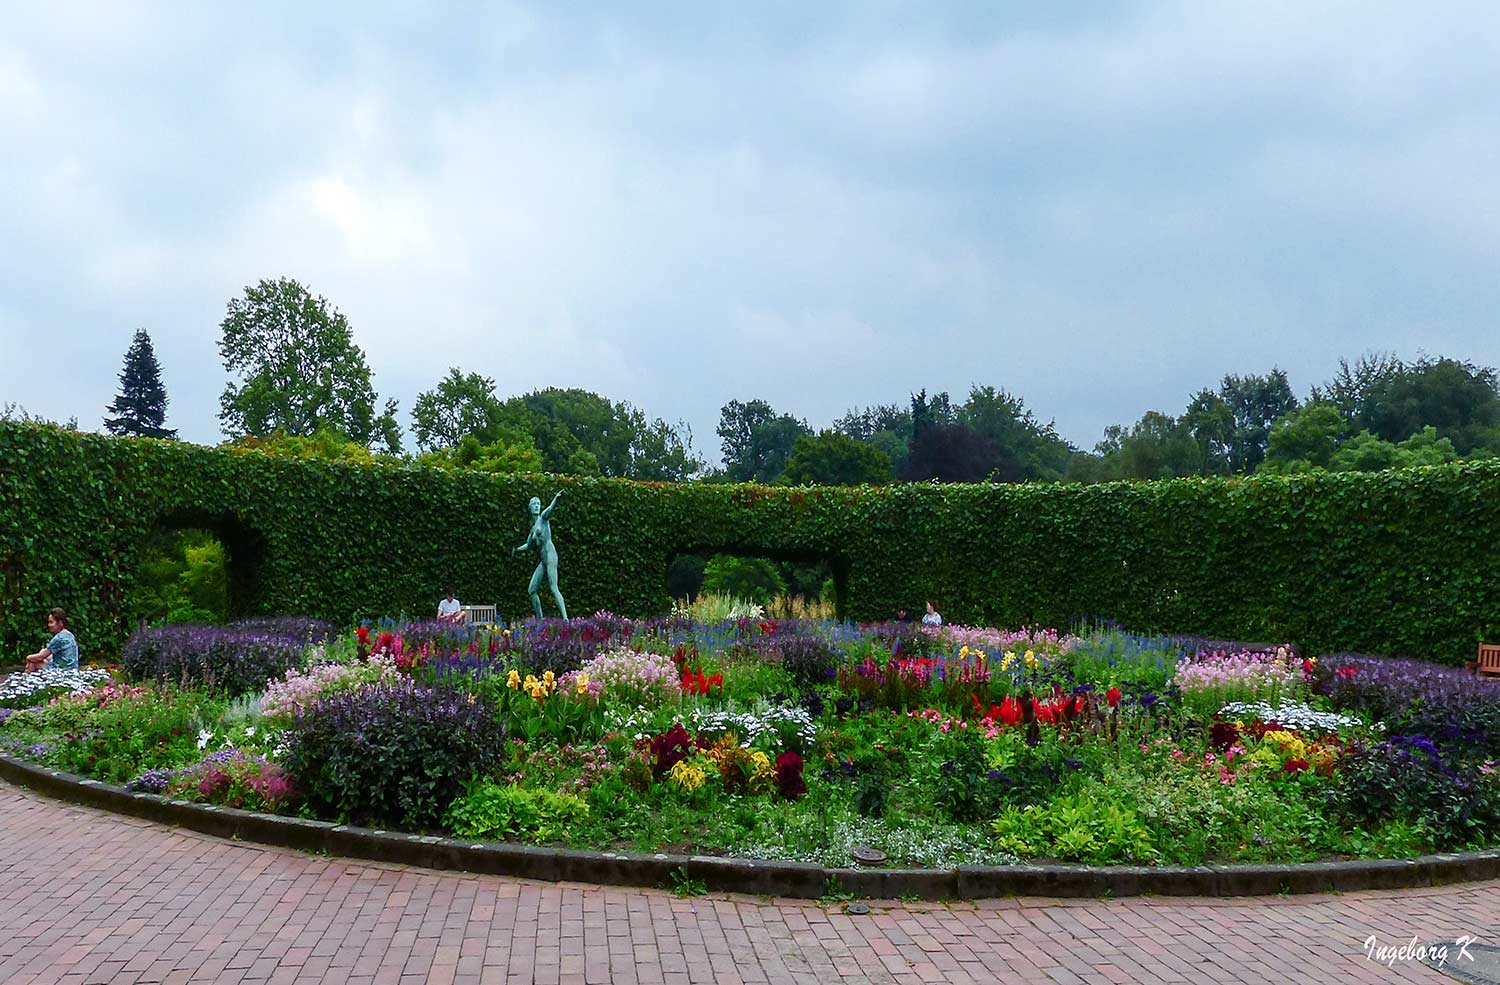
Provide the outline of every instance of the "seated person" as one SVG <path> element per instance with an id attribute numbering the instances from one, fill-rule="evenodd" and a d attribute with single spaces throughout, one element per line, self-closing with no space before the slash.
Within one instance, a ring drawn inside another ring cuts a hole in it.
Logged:
<path id="1" fill-rule="evenodd" d="M 937 609 L 935 600 L 928 600 L 926 604 L 926 611 L 921 620 L 922 624 L 934 627 L 938 627 L 942 625 L 942 618 Z"/>
<path id="2" fill-rule="evenodd" d="M 462 625 L 466 620 L 466 615 L 459 601 L 454 597 L 454 589 L 450 586 L 447 591 L 447 596 L 439 603 L 437 613 L 438 620 Z"/>
<path id="3" fill-rule="evenodd" d="M 52 608 L 47 617 L 48 631 L 53 634 L 47 645 L 37 652 L 26 657 L 25 672 L 32 673 L 39 671 L 45 666 L 52 669 L 77 671 L 79 667 L 79 648 L 75 637 L 68 627 L 67 615 L 62 608 Z"/>

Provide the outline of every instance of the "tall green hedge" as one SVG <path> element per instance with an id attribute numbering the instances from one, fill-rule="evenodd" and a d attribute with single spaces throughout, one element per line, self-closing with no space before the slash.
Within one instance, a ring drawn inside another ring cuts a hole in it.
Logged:
<path id="1" fill-rule="evenodd" d="M 7 653 L 39 645 L 44 608 L 61 604 L 74 612 L 84 647 L 110 653 L 128 633 L 122 615 L 147 538 L 162 523 L 216 529 L 231 553 L 231 604 L 242 613 L 298 613 L 345 622 L 360 614 L 429 613 L 450 580 L 466 602 L 497 603 L 503 616 L 518 617 L 530 609 L 525 589 L 536 555 L 510 556 L 527 532 L 526 498 L 566 490 L 553 522 L 564 594 L 574 615 L 605 609 L 637 616 L 665 611 L 667 564 L 678 554 L 720 551 L 833 561 L 846 616 L 869 621 L 935 597 L 948 621 L 1000 625 L 1065 625 L 1080 617 L 1111 618 L 1141 629 L 1296 642 L 1315 649 L 1414 654 L 1450 661 L 1471 659 L 1478 638 L 1500 639 L 1500 463 L 1475 463 L 1388 473 L 1180 480 L 1087 486 L 915 485 L 851 489 L 659 484 L 571 477 L 456 474 L 415 467 L 304 462 L 165 441 L 113 438 L 0 421 L 0 627 Z"/>

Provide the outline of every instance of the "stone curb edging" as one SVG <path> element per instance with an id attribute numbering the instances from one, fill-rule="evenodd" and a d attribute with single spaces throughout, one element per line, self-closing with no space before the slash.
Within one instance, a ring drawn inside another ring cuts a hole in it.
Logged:
<path id="1" fill-rule="evenodd" d="M 0 755 L 0 778 L 62 800 L 221 837 L 337 856 L 539 880 L 650 887 L 666 887 L 679 870 L 711 891 L 815 899 L 831 890 L 873 899 L 918 898 L 933 901 L 1017 896 L 1098 898 L 1151 894 L 1167 896 L 1243 896 L 1424 887 L 1500 878 L 1500 850 L 1425 856 L 1414 859 L 1272 865 L 1156 867 L 1050 865 L 962 866 L 952 869 L 825 868 L 814 864 L 706 856 L 578 851 L 397 833 L 199 804 L 139 793 Z"/>

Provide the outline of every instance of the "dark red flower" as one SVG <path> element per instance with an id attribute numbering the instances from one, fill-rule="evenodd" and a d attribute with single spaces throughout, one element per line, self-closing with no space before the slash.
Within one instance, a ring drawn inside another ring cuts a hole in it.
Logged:
<path id="1" fill-rule="evenodd" d="M 1292 774 L 1298 773 L 1308 769 L 1310 765 L 1305 759 L 1295 758 L 1286 761 L 1283 765 L 1282 770 L 1287 773 Z"/>
<path id="2" fill-rule="evenodd" d="M 1121 697 L 1121 692 L 1118 687 L 1112 686 L 1106 693 L 1107 703 L 1110 708 L 1118 707 Z"/>
<path id="3" fill-rule="evenodd" d="M 1234 723 L 1218 722 L 1211 726 L 1209 738 L 1211 744 L 1218 752 L 1225 752 L 1240 740 L 1240 730 Z"/>
<path id="4" fill-rule="evenodd" d="M 1337 669 L 1335 673 L 1341 679 L 1347 680 L 1351 679 L 1359 673 L 1359 668 L 1352 666 L 1345 666 Z"/>
<path id="5" fill-rule="evenodd" d="M 788 751 L 779 755 L 775 761 L 774 767 L 778 792 L 785 800 L 794 800 L 807 792 L 807 787 L 803 775 L 804 762 L 801 756 L 795 752 Z"/>
<path id="6" fill-rule="evenodd" d="M 691 753 L 694 743 L 681 723 L 674 723 L 671 729 L 654 737 L 649 744 L 650 751 L 657 758 L 652 770 L 658 781 L 678 763 L 686 760 Z"/>

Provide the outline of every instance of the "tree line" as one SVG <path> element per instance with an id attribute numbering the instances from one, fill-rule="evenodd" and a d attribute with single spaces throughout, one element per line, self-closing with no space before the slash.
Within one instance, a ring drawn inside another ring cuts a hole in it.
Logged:
<path id="1" fill-rule="evenodd" d="M 991 386 L 974 385 L 962 400 L 923 389 L 898 402 L 852 409 L 821 430 L 761 399 L 732 399 L 722 407 L 717 430 L 723 464 L 710 467 L 694 449 L 691 430 L 586 390 L 546 388 L 517 396 L 500 396 L 493 378 L 457 367 L 416 398 L 410 416 L 415 460 L 444 468 L 504 472 L 540 471 L 649 480 L 845 485 L 914 481 L 1075 482 L 1321 470 L 1370 470 L 1438 463 L 1500 454 L 1500 372 L 1462 360 L 1424 355 L 1411 362 L 1390 354 L 1372 354 L 1341 363 L 1334 376 L 1298 399 L 1284 371 L 1229 376 L 1192 394 L 1181 414 L 1150 410 L 1131 426 L 1111 425 L 1091 451 L 1074 447 L 1028 408 L 1021 397 Z M 396 400 L 380 401 L 365 357 L 345 316 L 294 279 L 264 280 L 229 302 L 218 349 L 230 378 L 220 399 L 220 424 L 232 445 L 275 454 L 357 460 L 404 453 Z M 167 396 L 149 336 L 143 329 L 133 339 L 104 426 L 110 433 L 169 438 L 177 433 L 166 427 Z"/>

